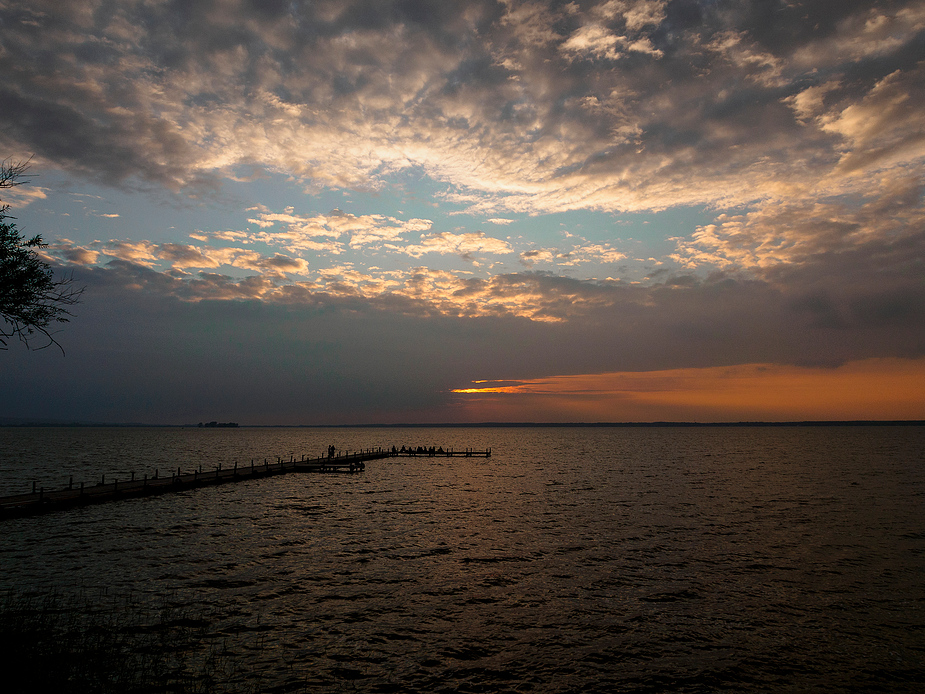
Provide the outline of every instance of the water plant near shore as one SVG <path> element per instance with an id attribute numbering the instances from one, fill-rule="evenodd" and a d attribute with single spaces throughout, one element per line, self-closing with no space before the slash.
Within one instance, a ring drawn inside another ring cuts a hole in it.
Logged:
<path id="1" fill-rule="evenodd" d="M 207 613 L 189 608 L 172 606 L 166 599 L 159 605 L 144 602 L 131 596 L 91 595 L 81 592 L 72 595 L 54 594 L 31 594 L 23 590 L 8 589 L 0 598 L 0 669 L 4 674 L 4 690 L 11 694 L 52 691 L 62 694 L 108 693 L 181 694 L 205 694 L 246 691 L 244 687 L 236 687 L 232 663 L 224 646 L 207 633 L 210 622 Z"/>

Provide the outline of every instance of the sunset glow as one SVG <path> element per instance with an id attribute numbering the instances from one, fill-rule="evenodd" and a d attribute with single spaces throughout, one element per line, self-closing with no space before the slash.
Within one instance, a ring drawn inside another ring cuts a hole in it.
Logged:
<path id="1" fill-rule="evenodd" d="M 466 398 L 464 407 L 473 416 L 491 411 L 493 421 L 515 421 L 517 415 L 529 413 L 532 418 L 523 421 L 582 421 L 607 422 L 682 421 L 720 422 L 737 421 L 870 420 L 883 419 L 906 420 L 925 419 L 925 360 L 876 359 L 850 363 L 836 368 L 811 368 L 762 364 L 631 373 L 626 372 L 561 376 L 519 382 L 513 385 L 455 389 L 453 393 L 481 397 Z"/>

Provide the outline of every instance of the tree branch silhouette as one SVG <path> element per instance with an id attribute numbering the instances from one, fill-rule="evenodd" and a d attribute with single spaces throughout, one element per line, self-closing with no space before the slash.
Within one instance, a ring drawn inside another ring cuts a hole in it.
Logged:
<path id="1" fill-rule="evenodd" d="M 36 250 L 47 247 L 40 234 L 28 239 L 20 233 L 9 212 L 10 205 L 0 202 L 0 322 L 0 349 L 8 349 L 8 340 L 15 337 L 29 349 L 43 349 L 55 344 L 64 354 L 64 350 L 54 337 L 53 327 L 57 323 L 66 323 L 72 315 L 67 308 L 78 304 L 84 288 L 75 286 L 72 274 L 56 280 L 49 264 L 43 261 Z M 23 184 L 30 160 L 16 162 L 7 158 L 0 163 L 0 190 Z M 43 344 L 37 348 L 33 346 L 36 337 L 41 337 Z"/>

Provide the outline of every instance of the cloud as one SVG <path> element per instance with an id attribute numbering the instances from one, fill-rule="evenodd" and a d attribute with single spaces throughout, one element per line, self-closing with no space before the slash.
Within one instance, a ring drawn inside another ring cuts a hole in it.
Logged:
<path id="1" fill-rule="evenodd" d="M 538 263 L 561 268 L 575 267 L 590 264 L 611 264 L 627 258 L 626 253 L 613 248 L 610 243 L 598 244 L 585 242 L 573 245 L 567 250 L 551 248 L 533 249 L 521 252 L 520 257 L 521 264 L 527 267 L 532 267 Z"/>
<path id="2" fill-rule="evenodd" d="M 649 54 L 656 57 L 660 57 L 664 54 L 655 47 L 647 37 L 631 40 L 624 36 L 617 36 L 598 24 L 593 23 L 584 26 L 577 30 L 561 45 L 561 49 L 566 55 L 581 56 L 610 60 L 618 60 L 629 51 Z"/>
<path id="3" fill-rule="evenodd" d="M 106 255 L 122 260 L 149 267 L 153 266 L 159 259 L 156 245 L 148 241 L 139 241 L 137 242 L 112 240 L 104 244 L 95 243 L 94 245 L 103 248 Z"/>
<path id="4" fill-rule="evenodd" d="M 613 263 L 625 259 L 628 255 L 611 247 L 609 243 L 604 244 L 587 244 L 576 248 L 577 253 L 580 255 L 580 261 L 585 262 L 593 261 L 604 263 Z"/>
<path id="5" fill-rule="evenodd" d="M 625 44 L 625 37 L 615 36 L 599 25 L 591 24 L 576 30 L 568 40 L 562 44 L 561 50 L 568 54 L 585 54 L 591 57 L 603 58 L 616 61 L 621 55 L 617 48 Z"/>
<path id="6" fill-rule="evenodd" d="M 627 29 L 631 31 L 637 31 L 649 26 L 656 27 L 666 19 L 667 0 L 612 0 L 597 7 L 595 11 L 605 17 L 613 17 L 618 14 L 623 16 Z"/>
<path id="7" fill-rule="evenodd" d="M 108 242 L 95 242 L 84 248 L 65 238 L 48 247 L 50 254 L 71 264 L 82 265 L 94 265 L 110 259 L 132 263 L 169 276 L 171 271 L 179 271 L 181 277 L 189 269 L 216 269 L 224 266 L 248 270 L 272 277 L 281 277 L 286 274 L 303 275 L 308 272 L 308 262 L 301 258 L 296 258 L 277 253 L 271 256 L 266 256 L 253 250 L 233 247 L 227 248 L 201 247 L 188 244 L 170 243 L 156 244 L 149 241 L 132 242 L 112 240 Z M 228 282 L 234 281 L 229 277 Z"/>
<path id="8" fill-rule="evenodd" d="M 375 214 L 357 216 L 337 209 L 326 215 L 296 215 L 290 209 L 283 213 L 273 213 L 262 210 L 259 215 L 247 220 L 264 229 L 268 229 L 282 223 L 285 230 L 242 235 L 250 241 L 282 245 L 294 253 L 303 250 L 324 251 L 336 254 L 342 252 L 341 244 L 322 239 L 339 239 L 345 236 L 347 245 L 353 248 L 401 240 L 404 235 L 430 229 L 433 223 L 429 220 L 413 218 L 408 220 L 401 220 L 390 216 Z"/>
<path id="9" fill-rule="evenodd" d="M 475 253 L 492 254 L 508 254 L 514 251 L 507 242 L 487 236 L 482 232 L 455 234 L 447 231 L 435 234 L 421 236 L 421 243 L 401 247 L 393 246 L 393 248 L 414 257 L 419 258 L 426 253 L 453 254 L 468 257 Z"/>
<path id="10" fill-rule="evenodd" d="M 766 203 L 745 214 L 722 214 L 711 224 L 698 228 L 691 238 L 678 240 L 678 252 L 671 257 L 686 267 L 693 268 L 704 264 L 725 268 L 758 269 L 784 264 L 800 264 L 819 261 L 821 256 L 855 251 L 868 252 L 885 244 L 894 244 L 902 239 L 920 237 L 925 223 L 925 211 L 922 204 L 925 186 L 920 176 L 884 176 L 872 189 L 851 199 L 833 198 Z"/>
<path id="11" fill-rule="evenodd" d="M 169 262 L 172 267 L 180 269 L 193 268 L 217 268 L 224 262 L 211 256 L 197 248 L 189 245 L 170 243 L 160 245 L 157 249 L 157 257 Z"/>
<path id="12" fill-rule="evenodd" d="M 47 189 L 41 187 L 29 185 L 30 186 L 20 185 L 10 188 L 4 189 L 0 200 L 0 204 L 8 204 L 12 207 L 17 207 L 21 208 L 27 206 L 36 201 L 47 199 Z"/>
<path id="13" fill-rule="evenodd" d="M 925 6 L 919 1 L 891 6 L 884 3 L 872 3 L 873 7 L 864 7 L 864 3 L 859 4 L 857 11 L 849 4 L 828 14 L 824 21 L 832 25 L 832 30 L 824 32 L 819 40 L 808 42 L 794 51 L 794 60 L 801 64 L 828 67 L 834 62 L 847 58 L 854 62 L 885 56 L 900 50 L 909 42 L 915 40 L 925 27 Z M 812 9 L 814 13 L 821 14 L 821 3 Z"/>
<path id="14" fill-rule="evenodd" d="M 849 146 L 840 159 L 837 170 L 855 173 L 877 167 L 902 165 L 925 159 L 925 132 L 921 116 L 925 103 L 925 90 L 922 86 L 925 75 L 925 60 L 911 70 L 893 72 L 877 82 L 861 100 L 817 117 L 822 130 L 841 136 Z"/>
<path id="15" fill-rule="evenodd" d="M 921 73 L 915 48 L 925 25 L 925 2 L 808 4 L 782 6 L 770 21 L 758 3 L 708 4 L 614 1 L 557 8 L 537 3 L 461 3 L 455 12 L 432 11 L 425 22 L 399 4 L 376 10 L 358 3 L 291 3 L 276 17 L 247 4 L 202 2 L 182 16 L 171 3 L 124 2 L 107 13 L 79 12 L 52 0 L 5 3 L 0 13 L 6 28 L 1 145 L 10 151 L 34 151 L 38 159 L 118 185 L 152 184 L 201 196 L 215 190 L 223 177 L 240 178 L 240 169 L 255 167 L 286 173 L 311 186 L 381 191 L 397 173 L 414 169 L 448 186 L 447 200 L 471 200 L 470 211 L 492 217 L 585 209 L 613 211 L 658 210 L 677 205 L 734 206 L 816 189 L 833 196 L 844 192 L 840 172 L 871 178 L 879 168 L 921 160 Z M 833 108 L 808 121 L 810 90 L 834 82 L 842 85 Z M 577 57 L 615 61 L 618 69 L 589 70 Z M 256 216 L 259 223 L 299 224 L 294 220 Z M 374 233 L 357 244 L 377 243 L 389 237 Z"/>
<path id="16" fill-rule="evenodd" d="M 77 246 L 71 241 L 67 239 L 61 239 L 58 243 L 50 244 L 46 251 L 52 260 L 56 258 L 63 259 L 67 264 L 82 265 L 95 265 L 99 260 L 101 255 L 100 252 Z"/>
<path id="17" fill-rule="evenodd" d="M 544 47 L 557 41 L 561 38 L 559 33 L 555 31 L 558 16 L 542 3 L 532 2 L 506 2 L 505 12 L 500 21 L 501 26 L 510 29 L 513 37 L 517 42 L 528 49 L 536 47 Z"/>
<path id="18" fill-rule="evenodd" d="M 235 231 L 228 231 L 206 232 L 197 231 L 189 234 L 190 238 L 201 241 L 217 240 L 228 241 L 236 243 L 248 244 L 253 242 L 251 235 L 247 232 Z"/>
<path id="19" fill-rule="evenodd" d="M 555 250 L 547 249 L 534 249 L 525 251 L 520 254 L 520 262 L 526 267 L 533 267 L 537 262 L 548 263 L 553 263 L 558 255 Z"/>

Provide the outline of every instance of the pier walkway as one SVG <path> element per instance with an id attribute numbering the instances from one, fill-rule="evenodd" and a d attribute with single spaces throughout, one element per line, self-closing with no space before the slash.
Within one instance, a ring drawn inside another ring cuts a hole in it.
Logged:
<path id="1" fill-rule="evenodd" d="M 352 473 L 363 471 L 368 461 L 397 457 L 490 457 L 491 451 L 427 449 L 402 450 L 377 448 L 354 452 L 346 452 L 325 457 L 296 459 L 291 455 L 288 461 L 278 456 L 275 463 L 265 459 L 261 462 L 251 461 L 249 465 L 235 465 L 224 468 L 220 465 L 212 471 L 204 471 L 200 468 L 191 472 L 183 472 L 180 467 L 163 475 L 159 469 L 151 476 L 146 474 L 139 479 L 133 472 L 129 479 L 114 479 L 108 483 L 105 478 L 89 486 L 82 482 L 76 485 L 72 477 L 65 487 L 52 490 L 36 487 L 35 482 L 31 493 L 0 497 L 0 519 L 37 515 L 64 509 L 122 499 L 156 495 L 195 488 L 295 472 Z"/>
<path id="2" fill-rule="evenodd" d="M 393 447 L 389 453 L 389 457 L 491 457 L 491 448 L 484 450 L 476 450 L 469 448 L 458 451 L 451 448 L 447 449 L 430 447 L 432 448 L 406 448 L 396 449 Z"/>

